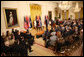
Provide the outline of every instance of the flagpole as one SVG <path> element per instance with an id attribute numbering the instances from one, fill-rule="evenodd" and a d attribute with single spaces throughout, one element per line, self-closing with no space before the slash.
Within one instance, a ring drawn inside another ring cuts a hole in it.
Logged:
<path id="1" fill-rule="evenodd" d="M 28 11 L 28 5 L 26 0 L 27 9 Z M 30 19 L 28 16 L 28 23 L 30 23 L 29 19 Z M 28 29 L 30 29 L 30 25 L 28 24 L 29 25 Z"/>

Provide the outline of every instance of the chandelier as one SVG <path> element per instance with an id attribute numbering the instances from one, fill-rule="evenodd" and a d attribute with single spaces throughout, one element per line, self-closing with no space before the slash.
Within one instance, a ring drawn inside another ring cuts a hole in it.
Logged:
<path id="1" fill-rule="evenodd" d="M 68 10 L 71 6 L 72 5 L 70 1 L 60 1 L 59 3 L 59 7 L 62 11 L 63 9 L 65 13 L 67 9 Z"/>
<path id="2" fill-rule="evenodd" d="M 75 7 L 74 12 L 78 12 L 82 9 L 80 7 L 79 9 L 78 2 L 76 2 L 76 6 Z"/>

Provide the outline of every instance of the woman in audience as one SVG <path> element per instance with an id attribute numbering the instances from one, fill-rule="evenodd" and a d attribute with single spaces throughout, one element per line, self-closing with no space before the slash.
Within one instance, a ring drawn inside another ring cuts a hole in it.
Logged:
<path id="1" fill-rule="evenodd" d="M 50 38 L 47 36 L 46 35 L 45 46 L 47 49 L 50 45 Z"/>
<path id="2" fill-rule="evenodd" d="M 1 36 L 3 37 L 4 40 L 6 36 L 5 37 L 4 31 Z"/>
<path id="3" fill-rule="evenodd" d="M 7 41 L 10 37 L 9 38 L 10 34 L 9 31 L 6 31 L 6 36 L 5 41 Z"/>
<path id="4" fill-rule="evenodd" d="M 55 45 L 57 38 L 56 33 L 54 28 L 53 27 L 53 32 L 51 34 L 52 36 L 50 38 L 50 45 L 54 47 L 55 50 Z"/>
<path id="5" fill-rule="evenodd" d="M 12 33 L 15 34 L 14 28 L 13 30 L 12 28 Z"/>

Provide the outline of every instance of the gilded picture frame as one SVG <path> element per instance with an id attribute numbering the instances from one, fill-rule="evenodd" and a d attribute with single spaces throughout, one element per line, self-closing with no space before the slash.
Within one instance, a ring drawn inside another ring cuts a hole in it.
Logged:
<path id="1" fill-rule="evenodd" d="M 17 8 L 3 8 L 4 16 L 5 17 L 6 29 L 10 29 L 19 27 L 18 16 L 17 12 Z"/>

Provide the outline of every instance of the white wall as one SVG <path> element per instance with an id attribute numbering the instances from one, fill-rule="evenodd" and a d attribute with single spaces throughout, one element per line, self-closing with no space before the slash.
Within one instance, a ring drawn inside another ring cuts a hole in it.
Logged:
<path id="1" fill-rule="evenodd" d="M 13 8 L 17 8 L 17 11 L 19 23 L 20 27 L 16 28 L 19 30 L 25 30 L 24 27 L 24 16 L 28 15 L 28 16 L 32 15 L 30 13 L 30 8 L 29 4 L 37 4 L 41 5 L 42 11 L 42 23 L 44 26 L 44 16 L 47 15 L 48 15 L 48 11 L 52 11 L 52 19 L 54 19 L 55 15 L 54 9 L 57 5 L 53 3 L 50 1 L 1 1 L 1 33 L 4 32 L 6 32 L 8 30 L 11 32 L 11 29 L 7 29 L 6 28 L 5 20 L 3 10 L 4 7 Z"/>

